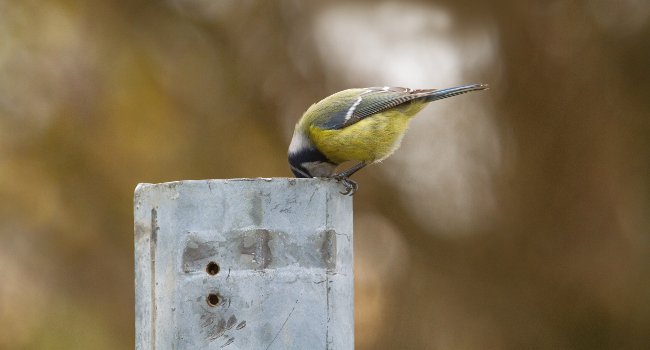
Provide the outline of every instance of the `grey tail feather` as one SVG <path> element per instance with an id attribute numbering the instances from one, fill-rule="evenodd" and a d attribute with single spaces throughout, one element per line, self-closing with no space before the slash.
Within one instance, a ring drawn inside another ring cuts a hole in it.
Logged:
<path id="1" fill-rule="evenodd" d="M 489 88 L 487 84 L 473 84 L 471 85 L 467 85 L 450 88 L 437 90 L 433 91 L 424 98 L 426 102 L 430 102 L 462 94 L 473 91 L 484 90 Z"/>

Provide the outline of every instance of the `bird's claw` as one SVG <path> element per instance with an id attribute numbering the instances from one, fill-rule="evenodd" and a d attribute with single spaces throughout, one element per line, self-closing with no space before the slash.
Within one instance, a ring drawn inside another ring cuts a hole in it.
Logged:
<path id="1" fill-rule="evenodd" d="M 338 181 L 345 187 L 345 191 L 341 191 L 340 193 L 344 195 L 348 195 L 352 196 L 355 193 L 358 188 L 358 184 L 354 181 L 344 176 L 337 176 L 333 177 Z"/>

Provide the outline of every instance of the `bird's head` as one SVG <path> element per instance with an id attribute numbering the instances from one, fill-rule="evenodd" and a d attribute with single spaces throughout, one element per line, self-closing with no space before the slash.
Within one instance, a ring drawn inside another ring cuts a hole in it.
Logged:
<path id="1" fill-rule="evenodd" d="M 327 177 L 332 175 L 337 165 L 330 162 L 312 143 L 304 133 L 297 129 L 294 133 L 288 152 L 288 160 L 291 170 L 296 178 Z"/>

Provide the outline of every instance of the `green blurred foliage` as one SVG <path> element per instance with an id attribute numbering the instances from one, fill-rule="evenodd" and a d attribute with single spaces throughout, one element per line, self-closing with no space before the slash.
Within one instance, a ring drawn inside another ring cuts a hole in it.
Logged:
<path id="1" fill-rule="evenodd" d="M 357 348 L 364 349 L 522 349 L 650 349 L 650 155 L 650 4 L 640 1 L 502 1 L 478 3 L 472 1 L 327 3 L 184 0 L 157 1 L 0 1 L 0 273 L 0 349 L 120 349 L 134 346 L 132 191 L 138 182 L 161 182 L 181 179 L 289 176 L 285 152 L 297 117 L 314 101 L 351 85 L 400 85 L 410 81 L 447 82 L 426 75 L 441 66 L 408 66 L 403 63 L 444 54 L 456 46 L 434 46 L 436 31 L 460 47 L 456 56 L 458 84 L 482 81 L 492 84 L 490 92 L 457 101 L 458 114 L 475 114 L 469 102 L 475 101 L 496 133 L 482 134 L 475 116 L 446 125 L 459 132 L 433 153 L 476 164 L 485 177 L 466 177 L 455 168 L 437 169 L 438 157 L 408 158 L 424 140 L 414 139 L 395 160 L 359 173 L 360 191 L 355 195 L 356 309 Z M 416 159 L 418 172 L 435 184 L 437 171 L 454 180 L 461 192 L 438 192 L 422 187 L 423 200 L 412 200 L 404 184 L 427 185 L 399 165 Z M 472 134 L 497 139 L 499 154 L 486 149 Z M 402 73 L 412 78 L 386 82 L 388 72 Z M 453 201 L 477 210 L 446 210 Z M 416 30 L 418 36 L 398 35 L 400 30 Z M 484 155 L 500 160 L 483 167 Z M 451 156 L 445 147 L 462 150 Z M 452 194 L 468 193 L 465 200 Z"/>

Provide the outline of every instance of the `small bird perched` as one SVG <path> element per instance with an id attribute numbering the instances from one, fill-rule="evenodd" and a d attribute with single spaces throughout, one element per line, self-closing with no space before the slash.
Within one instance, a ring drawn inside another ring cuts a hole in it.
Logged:
<path id="1" fill-rule="evenodd" d="M 296 125 L 292 140 L 288 151 L 288 161 L 293 174 L 298 178 L 321 177 L 331 177 L 341 182 L 346 188 L 344 195 L 353 195 L 359 186 L 348 177 L 369 164 L 378 162 L 390 156 L 399 146 L 408 126 L 409 121 L 429 103 L 433 101 L 488 88 L 487 84 L 474 84 L 444 89 L 413 89 L 398 87 L 376 87 L 348 89 L 329 96 L 311 106 L 303 115 Z M 336 166 L 348 161 L 358 162 L 346 170 L 335 174 Z"/>

